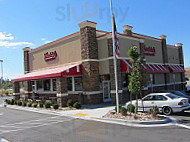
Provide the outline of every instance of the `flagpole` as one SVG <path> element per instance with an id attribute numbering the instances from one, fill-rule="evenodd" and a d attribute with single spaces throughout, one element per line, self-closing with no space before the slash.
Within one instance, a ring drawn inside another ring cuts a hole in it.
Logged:
<path id="1" fill-rule="evenodd" d="M 111 11 L 112 23 L 112 32 L 113 46 L 113 50 L 114 64 L 115 79 L 116 96 L 116 100 L 117 114 L 119 114 L 119 104 L 118 89 L 118 85 L 117 70 L 117 64 L 116 60 L 115 47 L 115 42 L 114 31 L 115 33 L 114 28 L 114 18 L 112 4 L 112 0 L 110 0 Z"/>

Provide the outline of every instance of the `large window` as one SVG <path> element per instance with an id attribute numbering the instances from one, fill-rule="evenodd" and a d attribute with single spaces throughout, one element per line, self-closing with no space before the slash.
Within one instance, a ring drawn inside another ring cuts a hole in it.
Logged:
<path id="1" fill-rule="evenodd" d="M 35 81 L 31 81 L 31 85 L 32 91 L 35 91 Z"/>
<path id="2" fill-rule="evenodd" d="M 53 87 L 53 91 L 57 91 L 56 84 L 56 79 L 53 79 L 52 81 Z"/>
<path id="3" fill-rule="evenodd" d="M 74 78 L 75 86 L 75 91 L 82 91 L 83 90 L 82 83 L 82 77 L 76 77 Z"/>
<path id="4" fill-rule="evenodd" d="M 43 83 L 42 80 L 38 80 L 36 81 L 37 87 L 37 91 L 44 91 L 43 87 Z"/>
<path id="5" fill-rule="evenodd" d="M 67 79 L 67 83 L 68 91 L 72 91 L 72 77 L 68 77 Z"/>
<path id="6" fill-rule="evenodd" d="M 45 80 L 43 81 L 44 85 L 44 90 L 46 91 L 50 91 L 50 79 Z"/>
<path id="7" fill-rule="evenodd" d="M 129 84 L 129 73 L 122 73 L 121 76 L 122 84 L 122 88 L 127 88 Z"/>
<path id="8" fill-rule="evenodd" d="M 67 79 L 67 83 L 68 91 L 82 91 L 83 90 L 82 81 L 82 77 L 68 77 Z"/>

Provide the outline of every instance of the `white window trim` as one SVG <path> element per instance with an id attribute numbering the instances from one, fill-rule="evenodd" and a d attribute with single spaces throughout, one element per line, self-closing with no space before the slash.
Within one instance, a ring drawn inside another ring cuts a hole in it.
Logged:
<path id="1" fill-rule="evenodd" d="M 80 66 L 78 65 L 75 67 L 77 68 L 77 72 L 80 72 Z"/>

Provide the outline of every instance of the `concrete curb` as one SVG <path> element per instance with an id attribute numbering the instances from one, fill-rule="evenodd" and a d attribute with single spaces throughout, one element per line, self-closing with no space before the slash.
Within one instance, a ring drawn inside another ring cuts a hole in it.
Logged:
<path id="1" fill-rule="evenodd" d="M 118 122 L 122 122 L 130 124 L 134 124 L 149 125 L 164 124 L 173 123 L 173 120 L 168 117 L 164 116 L 160 116 L 160 117 L 164 117 L 166 119 L 162 120 L 148 121 L 134 121 L 119 119 L 106 118 L 102 118 L 102 120 L 113 121 Z"/>
<path id="2" fill-rule="evenodd" d="M 40 110 L 36 108 L 25 108 L 17 106 L 7 105 L 8 109 L 9 108 L 20 110 L 29 111 L 39 113 L 46 114 L 50 114 L 63 116 L 73 118 L 87 120 L 91 120 L 98 121 L 106 123 L 116 124 L 129 126 L 134 127 L 160 127 L 165 126 L 174 125 L 178 124 L 177 120 L 173 118 L 168 117 L 161 115 L 158 116 L 166 118 L 164 120 L 146 121 L 132 121 L 120 119 L 102 118 L 98 117 L 88 116 L 87 117 L 77 116 L 73 114 L 69 114 L 65 113 L 66 114 L 61 113 L 51 110 Z"/>
<path id="3" fill-rule="evenodd" d="M 6 140 L 0 137 L 0 142 L 10 142 Z"/>

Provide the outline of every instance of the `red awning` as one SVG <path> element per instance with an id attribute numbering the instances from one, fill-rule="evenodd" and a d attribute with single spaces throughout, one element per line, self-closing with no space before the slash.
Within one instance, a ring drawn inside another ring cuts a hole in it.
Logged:
<path id="1" fill-rule="evenodd" d="M 169 73 L 170 72 L 164 65 L 158 64 L 149 64 L 143 65 L 142 63 L 142 67 L 147 70 L 148 73 Z M 132 69 L 132 65 L 129 60 L 120 60 L 121 70 L 121 72 L 127 72 L 127 68 L 131 69 L 129 70 L 132 71 L 133 67 Z"/>
<path id="2" fill-rule="evenodd" d="M 171 72 L 185 72 L 184 68 L 182 66 L 178 65 L 169 65 L 169 68 Z"/>
<path id="3" fill-rule="evenodd" d="M 149 73 L 169 73 L 170 71 L 164 66 L 166 65 L 156 64 L 146 64 L 148 74 Z"/>
<path id="4" fill-rule="evenodd" d="M 36 80 L 48 78 L 55 78 L 67 76 L 80 75 L 82 75 L 82 67 L 81 63 L 77 63 L 75 64 L 65 65 L 60 67 L 45 69 L 37 71 L 31 72 L 14 79 L 12 79 L 12 82 L 24 81 L 31 80 Z"/>

